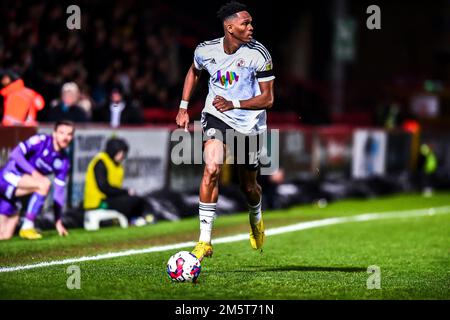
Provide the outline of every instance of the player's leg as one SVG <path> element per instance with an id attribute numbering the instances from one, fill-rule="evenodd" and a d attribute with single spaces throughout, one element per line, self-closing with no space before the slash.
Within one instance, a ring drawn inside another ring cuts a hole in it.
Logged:
<path id="1" fill-rule="evenodd" d="M 1 214 L 0 215 L 0 240 L 5 240 L 4 233 L 5 228 L 6 224 L 7 218 L 5 215 Z"/>
<path id="2" fill-rule="evenodd" d="M 247 203 L 250 207 L 261 206 L 262 189 L 260 185 L 258 184 L 257 180 L 258 170 L 249 168 L 245 165 L 238 165 L 238 171 L 240 183 L 240 188 L 246 197 Z"/>
<path id="3" fill-rule="evenodd" d="M 16 201 L 15 193 L 17 188 L 17 185 L 20 179 L 20 175 L 15 172 L 8 170 L 1 170 L 0 173 L 0 239 L 3 240 L 11 238 L 15 230 L 18 220 Z"/>
<path id="4" fill-rule="evenodd" d="M 0 240 L 5 240 L 7 239 L 5 235 L 6 227 L 8 219 L 8 217 L 4 214 L 0 214 Z"/>
<path id="5" fill-rule="evenodd" d="M 17 225 L 19 220 L 19 215 L 17 212 L 15 215 L 9 216 L 1 214 L 0 215 L 0 240 L 6 240 L 11 239 L 14 234 Z"/>
<path id="6" fill-rule="evenodd" d="M 17 208 L 13 200 L 9 200 L 2 197 L 0 197 L 0 240 L 5 240 L 10 239 L 13 235 L 17 224 L 19 220 L 19 216 L 17 213 Z"/>
<path id="7" fill-rule="evenodd" d="M 28 174 L 23 174 L 25 175 L 20 176 L 15 186 L 16 187 L 14 195 L 18 197 L 24 196 L 33 193 L 37 193 L 43 195 L 47 195 L 50 188 L 51 184 L 50 180 L 46 177 L 39 179 L 32 176 Z"/>
<path id="8" fill-rule="evenodd" d="M 239 165 L 238 168 L 239 177 L 241 190 L 245 195 L 249 212 L 249 220 L 251 229 L 250 236 L 250 242 L 253 249 L 261 249 L 265 239 L 264 228 L 261 206 L 262 194 L 262 189 L 257 182 L 257 177 L 258 171 L 245 165 Z"/>
<path id="9" fill-rule="evenodd" d="M 26 211 L 24 222 L 19 233 L 19 236 L 26 239 L 33 240 L 42 238 L 42 235 L 37 232 L 34 225 L 34 222 L 37 216 L 40 212 L 45 202 L 45 200 L 50 188 L 50 180 L 45 177 L 39 179 L 31 176 L 32 175 L 23 175 L 17 185 L 16 196 L 23 196 L 32 193 Z"/>
<path id="10" fill-rule="evenodd" d="M 217 139 L 212 139 L 205 142 L 204 153 L 205 165 L 200 187 L 200 201 L 204 203 L 216 203 L 218 198 L 218 184 L 221 167 L 223 163 L 224 151 L 224 146 L 223 142 Z"/>
<path id="11" fill-rule="evenodd" d="M 192 252 L 201 260 L 205 256 L 212 256 L 211 235 L 214 221 L 219 189 L 218 185 L 220 172 L 224 157 L 224 143 L 218 139 L 212 139 L 205 142 L 204 147 L 204 157 L 205 163 L 203 175 L 200 186 L 200 192 L 199 196 L 200 200 L 199 207 L 200 232 L 199 241 L 198 243 Z"/>
<path id="12" fill-rule="evenodd" d="M 259 156 L 262 145 L 262 141 L 261 136 L 245 136 L 245 146 L 237 146 L 242 149 L 237 152 L 245 152 L 245 164 L 241 165 L 238 165 L 238 172 L 240 183 L 240 187 L 246 198 L 249 212 L 249 220 L 251 229 L 250 236 L 250 240 L 251 246 L 255 249 L 260 249 L 264 242 L 265 238 L 261 207 L 262 199 L 262 190 L 257 181 L 257 177 L 259 169 Z"/>
<path id="13" fill-rule="evenodd" d="M 8 216 L 5 214 L 0 214 L 0 240 L 6 240 L 6 229 L 8 221 Z"/>

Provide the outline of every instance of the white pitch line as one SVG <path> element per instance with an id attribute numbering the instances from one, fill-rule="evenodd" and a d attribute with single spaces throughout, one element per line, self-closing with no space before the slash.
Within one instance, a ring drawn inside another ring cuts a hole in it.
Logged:
<path id="1" fill-rule="evenodd" d="M 269 229 L 265 231 L 266 236 L 270 236 L 275 235 L 302 230 L 344 223 L 399 218 L 406 218 L 423 216 L 427 216 L 450 213 L 450 206 L 411 210 L 374 213 L 369 213 L 353 216 L 330 218 L 299 223 L 291 225 Z M 113 252 L 91 256 L 44 262 L 34 264 L 22 265 L 7 267 L 0 267 L 0 273 L 18 271 L 60 265 L 91 261 L 101 260 L 140 254 L 173 250 L 194 246 L 196 242 L 184 242 L 175 244 L 151 247 L 143 249 L 135 249 L 118 252 Z M 214 240 L 214 244 L 236 242 L 248 239 L 248 233 L 218 238 Z"/>

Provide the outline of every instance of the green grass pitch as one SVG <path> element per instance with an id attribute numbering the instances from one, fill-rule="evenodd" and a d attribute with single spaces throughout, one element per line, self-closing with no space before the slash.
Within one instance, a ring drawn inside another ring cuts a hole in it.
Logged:
<path id="1" fill-rule="evenodd" d="M 259 299 L 450 299 L 450 210 L 443 214 L 339 224 L 275 235 L 267 237 L 263 252 L 252 251 L 248 240 L 214 245 L 214 257 L 204 260 L 198 283 L 172 283 L 165 272 L 167 259 L 178 249 L 102 260 L 73 263 L 81 269 L 81 289 L 67 289 L 68 264 L 11 272 L 0 272 L 0 299 Z M 161 222 L 154 225 L 124 229 L 112 227 L 93 232 L 70 230 L 70 237 L 60 239 L 54 231 L 44 232 L 44 239 L 37 241 L 26 241 L 15 237 L 10 241 L 0 242 L 0 267 L 16 266 L 135 249 L 196 240 L 198 233 L 198 218 L 191 218 L 176 222 Z M 409 210 L 450 205 L 450 193 L 440 192 L 428 199 L 416 194 L 399 195 L 370 200 L 346 200 L 330 204 L 323 209 L 313 205 L 299 206 L 286 210 L 264 212 L 266 229 L 307 221 L 377 212 Z M 248 214 L 242 213 L 229 216 L 219 216 L 216 220 L 214 238 L 248 232 Z M 367 289 L 367 280 L 371 276 L 366 269 L 373 264 L 380 268 L 381 289 Z"/>

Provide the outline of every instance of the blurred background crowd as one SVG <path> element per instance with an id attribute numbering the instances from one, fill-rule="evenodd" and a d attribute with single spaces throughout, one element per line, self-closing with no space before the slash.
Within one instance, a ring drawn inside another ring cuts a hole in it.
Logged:
<path id="1" fill-rule="evenodd" d="M 369 30 L 365 25 L 370 15 L 366 11 L 371 2 L 366 1 L 332 0 L 298 3 L 298 10 L 290 10 L 290 4 L 267 2 L 245 1 L 254 19 L 255 37 L 267 47 L 272 54 L 277 78 L 274 114 L 268 118 L 274 122 L 318 125 L 338 123 L 393 126 L 406 117 L 423 118 L 444 118 L 449 116 L 449 89 L 450 47 L 447 41 L 450 35 L 450 6 L 448 1 L 437 0 L 432 3 L 403 1 L 380 1 L 381 15 L 381 30 Z M 76 2 L 81 10 L 81 30 L 69 30 L 66 26 L 68 2 L 60 1 L 43 1 L 5 0 L 0 3 L 0 67 L 14 71 L 31 88 L 43 96 L 47 106 L 38 113 L 38 121 L 53 121 L 73 108 L 78 110 L 71 115 L 75 121 L 111 122 L 110 105 L 124 103 L 127 115 L 124 123 L 133 124 L 137 123 L 168 122 L 172 114 L 164 118 L 160 112 L 177 109 L 185 73 L 192 61 L 193 51 L 199 42 L 221 36 L 222 29 L 214 14 L 222 1 L 211 1 L 206 5 L 175 1 L 109 1 L 97 0 Z M 206 93 L 205 78 L 191 104 L 197 106 L 197 115 Z M 431 99 L 423 99 L 423 95 L 436 97 Z"/>
<path id="2" fill-rule="evenodd" d="M 71 107 L 80 108 L 84 116 L 77 115 L 74 119 L 81 122 L 104 120 L 104 114 L 97 111 L 114 100 L 124 98 L 137 109 L 156 107 L 172 108 L 177 107 L 182 83 L 182 74 L 186 71 L 181 68 L 180 57 L 183 49 L 193 50 L 198 39 L 186 43 L 181 32 L 183 26 L 167 19 L 167 7 L 161 3 L 138 3 L 134 1 L 84 1 L 80 2 L 82 25 L 80 30 L 69 31 L 66 26 L 67 14 L 66 5 L 59 1 L 52 2 L 14 1 L 2 1 L 0 13 L 1 34 L 0 39 L 0 64 L 13 70 L 25 80 L 26 85 L 41 93 L 48 105 L 39 115 L 39 119 L 52 122 L 59 112 L 52 112 L 52 108 L 64 108 Z M 136 116 L 130 118 L 131 123 L 143 122 L 142 117 Z M 72 93 L 68 98 L 62 91 Z M 62 90 L 64 83 L 69 84 Z"/>

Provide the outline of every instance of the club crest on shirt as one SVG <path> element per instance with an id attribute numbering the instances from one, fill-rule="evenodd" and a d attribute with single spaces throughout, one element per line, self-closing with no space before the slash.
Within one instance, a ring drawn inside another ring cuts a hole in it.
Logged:
<path id="1" fill-rule="evenodd" d="M 245 60 L 241 58 L 242 59 L 238 59 L 237 63 L 236 61 L 236 66 L 239 67 L 244 67 L 245 65 Z"/>
<path id="2" fill-rule="evenodd" d="M 61 169 L 63 164 L 63 162 L 59 159 L 55 159 L 53 163 L 53 167 L 56 169 Z"/>
<path id="3" fill-rule="evenodd" d="M 216 132 L 217 131 L 213 128 L 211 128 L 207 130 L 206 135 L 209 137 L 213 136 Z"/>

